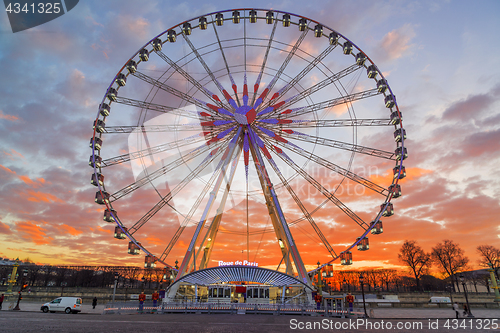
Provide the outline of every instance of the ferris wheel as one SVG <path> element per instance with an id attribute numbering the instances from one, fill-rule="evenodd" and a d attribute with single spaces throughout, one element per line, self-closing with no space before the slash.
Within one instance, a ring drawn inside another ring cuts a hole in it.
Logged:
<path id="1" fill-rule="evenodd" d="M 306 17 L 276 10 L 256 9 L 236 9 L 209 13 L 178 24 L 151 39 L 123 64 L 107 89 L 94 121 L 89 164 L 93 169 L 91 183 L 97 187 L 95 202 L 103 206 L 103 220 L 115 224 L 114 238 L 128 240 L 128 254 L 146 254 L 145 266 L 152 267 L 158 261 L 171 267 L 176 259 L 181 259 L 178 275 L 219 265 L 266 265 L 308 281 L 308 270 L 316 268 L 316 260 L 328 265 L 338 259 L 342 265 L 352 264 L 352 248 L 362 251 L 369 249 L 368 236 L 383 233 L 382 218 L 394 215 L 392 200 L 402 195 L 399 180 L 406 176 L 403 160 L 407 158 L 406 136 L 396 98 L 379 68 L 356 44 L 337 31 Z"/>

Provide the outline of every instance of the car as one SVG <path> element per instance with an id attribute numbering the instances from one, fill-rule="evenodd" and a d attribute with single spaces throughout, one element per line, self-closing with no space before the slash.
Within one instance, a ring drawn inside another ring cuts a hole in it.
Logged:
<path id="1" fill-rule="evenodd" d="M 64 312 L 67 314 L 81 312 L 82 304 L 82 299 L 77 297 L 59 297 L 49 302 L 46 303 L 41 306 L 41 310 L 45 313 L 49 312 L 55 312 L 59 311 Z"/>

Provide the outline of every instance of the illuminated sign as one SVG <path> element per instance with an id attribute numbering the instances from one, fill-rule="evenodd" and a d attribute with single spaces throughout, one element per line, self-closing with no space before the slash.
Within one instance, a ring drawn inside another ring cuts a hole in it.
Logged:
<path id="1" fill-rule="evenodd" d="M 253 266 L 258 267 L 258 263 L 256 262 L 250 262 L 246 260 L 242 261 L 228 262 L 221 261 L 218 261 L 218 266 L 227 266 L 238 265 L 249 266 Z"/>

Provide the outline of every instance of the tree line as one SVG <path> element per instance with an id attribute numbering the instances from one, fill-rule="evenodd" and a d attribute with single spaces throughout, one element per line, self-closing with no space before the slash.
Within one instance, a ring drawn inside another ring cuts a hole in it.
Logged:
<path id="1" fill-rule="evenodd" d="M 422 277 L 428 274 L 433 264 L 438 269 L 444 279 L 448 281 L 455 292 L 460 290 L 458 278 L 458 274 L 463 274 L 464 278 L 475 286 L 477 293 L 477 284 L 484 285 L 489 290 L 489 274 L 479 274 L 476 272 L 466 272 L 471 270 L 469 258 L 464 254 L 464 250 L 456 243 L 451 240 L 445 240 L 434 247 L 430 252 L 426 252 L 413 240 L 405 240 L 399 252 L 398 256 L 399 260 L 407 266 L 410 274 L 414 279 L 417 290 L 422 290 L 421 281 Z M 476 263 L 481 267 L 485 268 L 492 267 L 497 280 L 499 279 L 500 259 L 500 249 L 490 245 L 481 245 L 476 248 L 479 258 Z"/>
<path id="2" fill-rule="evenodd" d="M 370 292 L 444 291 L 451 286 L 453 292 L 460 291 L 458 276 L 461 272 L 469 284 L 474 286 L 477 293 L 477 285 L 483 285 L 489 290 L 489 274 L 480 274 L 476 272 L 467 272 L 470 268 L 470 262 L 459 245 L 450 240 L 445 240 L 437 245 L 429 252 L 424 251 L 414 240 L 405 240 L 399 251 L 399 260 L 407 267 L 407 271 L 392 269 L 336 270 L 329 272 L 330 276 L 322 280 L 323 290 L 335 292 L 360 292 L 359 275 L 363 274 L 365 291 Z M 166 288 L 171 282 L 170 278 L 173 273 L 169 268 L 159 268 L 149 269 L 130 266 L 62 266 L 40 265 L 24 262 L 19 266 L 18 273 L 17 285 L 21 284 L 22 276 L 26 270 L 26 276 L 24 283 L 31 287 L 82 287 L 105 288 L 113 287 L 115 279 L 115 273 L 118 274 L 118 288 Z M 497 278 L 500 270 L 500 249 L 490 245 L 482 245 L 477 247 L 478 259 L 476 263 L 480 266 L 486 268 L 491 264 Z M 0 282 L 3 287 L 7 284 L 8 276 L 12 271 L 12 266 L 0 266 Z M 429 274 L 433 265 L 441 272 L 442 280 Z M 317 277 L 313 275 L 313 279 L 317 285 Z"/>
<path id="3" fill-rule="evenodd" d="M 16 281 L 16 285 L 20 285 L 23 279 L 22 277 L 25 271 L 26 275 L 23 282 L 29 287 L 81 287 L 108 288 L 114 286 L 115 276 L 117 274 L 119 288 L 157 288 L 161 285 L 169 285 L 171 272 L 169 269 L 159 268 L 148 269 L 131 266 L 65 266 L 37 265 L 25 262 L 19 265 L 18 272 L 19 276 Z M 2 287 L 8 283 L 8 277 L 12 270 L 12 266 L 0 266 L 0 279 Z M 165 274 L 167 279 L 163 281 Z"/>

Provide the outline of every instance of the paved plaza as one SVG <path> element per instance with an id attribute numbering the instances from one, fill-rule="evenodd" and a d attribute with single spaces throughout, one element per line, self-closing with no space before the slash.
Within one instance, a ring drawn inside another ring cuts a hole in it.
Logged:
<path id="1" fill-rule="evenodd" d="M 78 314 L 50 313 L 42 313 L 40 309 L 41 303 L 20 303 L 21 311 L 9 311 L 6 302 L 0 314 L 0 331 L 11 332 L 80 332 L 84 331 L 97 332 L 171 332 L 175 331 L 190 332 L 276 332 L 307 331 L 316 324 L 315 331 L 374 332 L 378 331 L 431 332 L 456 331 L 465 332 L 500 332 L 500 329 L 494 329 L 492 320 L 496 319 L 500 326 L 500 309 L 473 309 L 474 319 L 461 319 L 457 322 L 453 322 L 454 312 L 450 309 L 407 309 L 395 308 L 373 309 L 375 317 L 366 320 L 362 319 L 343 319 L 303 316 L 243 315 L 215 314 L 211 315 L 201 314 L 152 314 L 102 315 L 105 305 L 99 304 L 94 310 L 90 304 L 83 305 L 82 313 Z M 476 329 L 489 322 L 489 329 Z M 403 325 L 399 330 L 396 325 Z"/>

